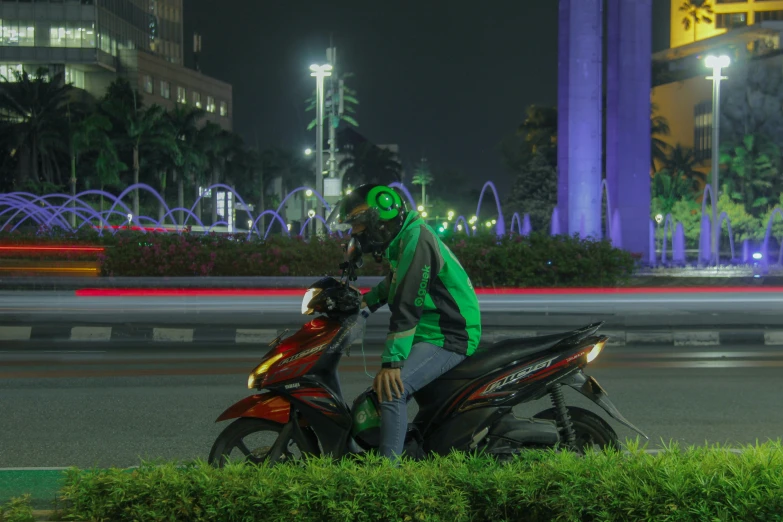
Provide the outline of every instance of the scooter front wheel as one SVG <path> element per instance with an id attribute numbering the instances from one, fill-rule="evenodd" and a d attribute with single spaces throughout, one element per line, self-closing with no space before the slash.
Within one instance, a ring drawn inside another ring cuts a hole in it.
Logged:
<path id="1" fill-rule="evenodd" d="M 301 460 L 308 454 L 318 453 L 318 441 L 314 433 L 308 428 L 303 428 L 302 432 L 305 439 L 304 444 L 297 443 L 292 436 L 287 436 L 287 440 L 279 441 L 282 449 L 277 457 L 270 459 L 273 447 L 282 435 L 284 425 L 263 419 L 253 418 L 239 418 L 226 427 L 216 440 L 211 449 L 208 461 L 210 465 L 220 468 L 224 467 L 228 462 L 245 462 L 259 464 L 272 460 L 276 463 L 288 462 Z"/>

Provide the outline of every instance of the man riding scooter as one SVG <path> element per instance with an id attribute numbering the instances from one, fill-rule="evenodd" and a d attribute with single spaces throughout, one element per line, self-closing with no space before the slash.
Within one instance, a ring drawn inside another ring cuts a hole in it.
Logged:
<path id="1" fill-rule="evenodd" d="M 390 327 L 382 357 L 382 367 L 374 379 L 373 390 L 381 401 L 380 454 L 395 461 L 402 454 L 407 430 L 407 403 L 413 394 L 473 354 L 477 349 L 481 334 L 480 311 L 477 297 L 469 277 L 454 255 L 415 210 L 408 211 L 399 193 L 385 185 L 367 184 L 355 189 L 338 204 L 328 223 L 333 230 L 351 230 L 351 235 L 358 240 L 363 252 L 373 254 L 376 261 L 388 260 L 391 270 L 383 282 L 364 295 L 364 305 L 374 310 L 387 303 L 391 311 Z"/>

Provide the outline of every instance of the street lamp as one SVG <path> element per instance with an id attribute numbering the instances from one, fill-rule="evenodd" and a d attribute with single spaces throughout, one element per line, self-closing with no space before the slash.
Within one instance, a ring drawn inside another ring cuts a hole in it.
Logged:
<path id="1" fill-rule="evenodd" d="M 310 156 L 312 153 L 313 152 L 312 149 L 308 148 L 306 148 L 304 152 L 304 153 L 306 156 Z"/>
<path id="2" fill-rule="evenodd" d="M 305 191 L 305 193 L 307 197 L 312 197 L 313 195 L 313 191 L 309 189 Z"/>
<path id="3" fill-rule="evenodd" d="M 324 108 L 324 78 L 331 75 L 332 65 L 328 64 L 320 65 L 314 64 L 310 66 L 311 76 L 315 77 L 317 89 L 316 114 L 317 129 L 316 142 L 316 189 L 319 194 L 323 194 L 323 130 Z M 323 206 L 319 198 L 317 205 L 317 214 L 323 215 Z M 316 223 L 316 230 L 320 232 L 321 228 L 320 223 Z"/>
<path id="4" fill-rule="evenodd" d="M 419 204 L 417 208 L 418 212 L 423 212 L 424 210 L 424 206 Z"/>
<path id="5" fill-rule="evenodd" d="M 705 58 L 704 62 L 706 67 L 711 68 L 713 72 L 712 76 L 707 78 L 713 81 L 712 118 L 712 140 L 711 142 L 712 150 L 711 160 L 712 178 L 712 257 L 717 267 L 719 263 L 719 254 L 718 250 L 720 234 L 720 227 L 718 221 L 718 210 L 717 206 L 719 186 L 719 134 L 720 112 L 720 81 L 728 78 L 721 75 L 721 70 L 730 66 L 730 58 L 725 55 L 718 56 L 710 55 Z"/>

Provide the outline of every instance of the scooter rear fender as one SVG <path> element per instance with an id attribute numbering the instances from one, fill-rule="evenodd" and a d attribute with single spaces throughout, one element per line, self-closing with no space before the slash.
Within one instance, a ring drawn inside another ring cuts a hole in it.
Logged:
<path id="1" fill-rule="evenodd" d="M 217 418 L 216 422 L 220 422 L 241 417 L 266 419 L 280 424 L 284 424 L 288 423 L 290 416 L 291 404 L 289 399 L 273 392 L 266 392 L 246 397 L 228 408 Z"/>
<path id="2" fill-rule="evenodd" d="M 631 423 L 622 415 L 614 404 L 607 398 L 607 394 L 599 384 L 595 378 L 585 375 L 581 370 L 571 374 L 560 382 L 560 384 L 567 385 L 579 392 L 600 406 L 612 417 L 622 424 L 635 431 L 647 439 L 650 438 L 638 428 Z"/>

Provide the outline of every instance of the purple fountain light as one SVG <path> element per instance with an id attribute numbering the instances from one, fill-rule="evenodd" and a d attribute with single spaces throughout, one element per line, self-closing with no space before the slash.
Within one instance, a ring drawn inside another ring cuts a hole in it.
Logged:
<path id="1" fill-rule="evenodd" d="M 559 210 L 557 206 L 555 206 L 552 212 L 550 227 L 550 233 L 553 237 L 561 234 Z"/>
<path id="2" fill-rule="evenodd" d="M 497 190 L 493 182 L 487 181 L 482 189 L 476 211 L 476 216 L 480 216 L 481 206 L 485 192 L 489 188 L 492 190 L 496 204 L 497 209 L 496 232 L 498 236 L 505 235 L 506 231 L 502 210 Z"/>
<path id="3" fill-rule="evenodd" d="M 610 240 L 612 245 L 616 248 L 622 248 L 622 228 L 620 216 L 619 209 L 614 209 L 612 216 L 612 225 L 610 231 Z"/>
<path id="4" fill-rule="evenodd" d="M 673 241 L 673 262 L 678 265 L 684 265 L 686 261 L 685 252 L 685 237 L 684 228 L 682 223 L 677 223 L 674 234 Z"/>
<path id="5" fill-rule="evenodd" d="M 532 233 L 532 228 L 529 214 L 525 213 L 523 219 L 523 224 L 521 234 L 523 236 L 528 236 Z"/>
<path id="6" fill-rule="evenodd" d="M 655 266 L 657 263 L 657 259 L 655 245 L 655 224 L 653 220 L 649 220 L 649 247 L 648 262 L 650 266 Z"/>

